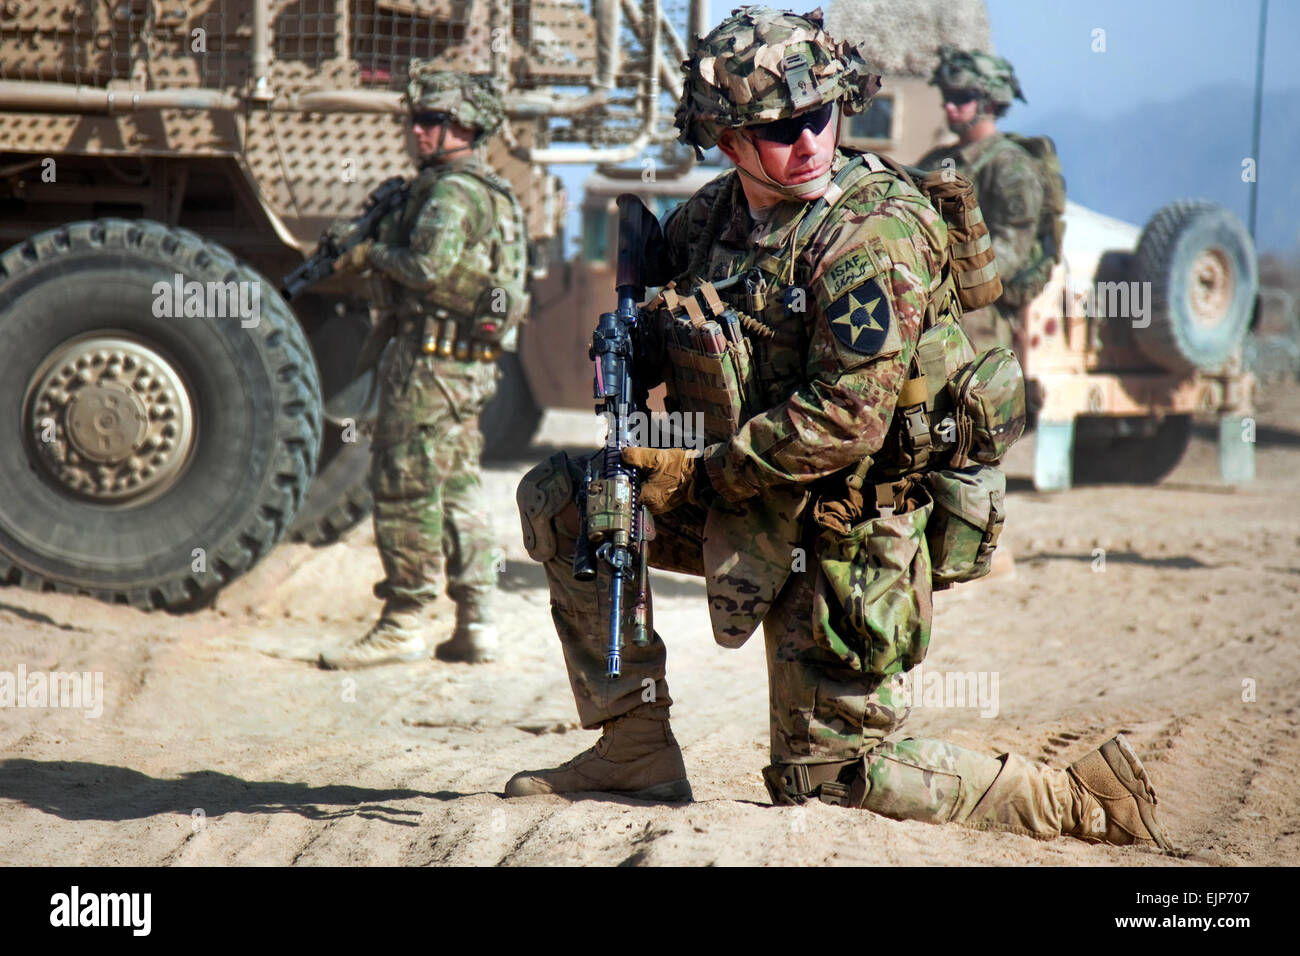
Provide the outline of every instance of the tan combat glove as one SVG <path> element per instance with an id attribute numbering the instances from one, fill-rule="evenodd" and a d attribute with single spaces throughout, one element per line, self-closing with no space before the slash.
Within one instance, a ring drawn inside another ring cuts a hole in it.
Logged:
<path id="1" fill-rule="evenodd" d="M 640 447 L 622 448 L 621 456 L 624 463 L 648 472 L 641 487 L 641 500 L 653 515 L 670 511 L 685 504 L 698 502 L 696 482 L 708 483 L 701 470 L 697 468 L 699 453 L 680 449 L 660 449 Z"/>
<path id="2" fill-rule="evenodd" d="M 338 273 L 342 273 L 360 271 L 368 267 L 368 255 L 374 243 L 372 239 L 366 239 L 354 246 L 334 263 L 333 270 Z"/>

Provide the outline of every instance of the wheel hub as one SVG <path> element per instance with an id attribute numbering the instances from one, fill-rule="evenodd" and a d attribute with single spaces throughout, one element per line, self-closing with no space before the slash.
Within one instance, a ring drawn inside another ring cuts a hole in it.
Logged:
<path id="1" fill-rule="evenodd" d="M 1231 305 L 1233 297 L 1233 279 L 1232 266 L 1227 256 L 1220 248 L 1205 249 L 1192 264 L 1189 298 L 1191 313 L 1195 321 L 1202 325 L 1213 325 L 1220 321 Z"/>
<path id="2" fill-rule="evenodd" d="M 62 344 L 46 358 L 29 383 L 26 396 L 27 430 L 46 476 L 62 489 L 95 501 L 118 503 L 160 495 L 178 479 L 189 459 L 195 436 L 195 420 L 188 391 L 179 372 L 156 351 L 138 342 L 117 336 L 99 334 Z"/>
<path id="3" fill-rule="evenodd" d="M 67 433 L 72 446 L 85 457 L 97 464 L 106 464 L 121 460 L 142 442 L 148 427 L 147 409 L 142 400 L 131 390 L 114 381 L 87 386 L 69 398 L 66 408 Z"/>

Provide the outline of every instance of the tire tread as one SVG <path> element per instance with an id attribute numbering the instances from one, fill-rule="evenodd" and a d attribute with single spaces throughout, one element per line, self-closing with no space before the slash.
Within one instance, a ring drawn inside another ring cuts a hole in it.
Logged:
<path id="1" fill-rule="evenodd" d="M 0 551 L 0 581 L 37 591 L 87 595 L 115 603 L 127 603 L 145 610 L 189 611 L 205 605 L 230 581 L 249 570 L 286 534 L 312 483 L 323 422 L 321 390 L 311 349 L 296 318 L 268 281 L 225 249 L 189 230 L 146 220 L 104 219 L 73 223 L 43 232 L 0 255 L 0 279 L 7 279 L 61 253 L 113 247 L 154 252 L 206 270 L 222 269 L 237 281 L 260 281 L 273 294 L 263 297 L 259 324 L 247 331 L 257 337 L 276 392 L 272 405 L 276 410 L 276 446 L 257 502 L 236 527 L 226 529 L 210 544 L 206 572 L 194 572 L 188 563 L 180 571 L 143 580 L 136 586 L 107 589 L 41 574 Z"/>

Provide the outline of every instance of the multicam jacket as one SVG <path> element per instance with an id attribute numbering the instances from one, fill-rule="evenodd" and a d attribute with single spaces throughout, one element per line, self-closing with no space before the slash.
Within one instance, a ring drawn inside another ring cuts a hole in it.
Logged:
<path id="1" fill-rule="evenodd" d="M 403 209 L 381 222 L 377 239 L 368 256 L 369 265 L 416 295 L 403 295 L 409 302 L 444 309 L 455 318 L 477 317 L 493 311 L 492 292 L 504 288 L 515 308 L 522 308 L 527 260 L 526 236 L 522 212 L 507 183 L 473 156 L 424 166 L 412 181 Z"/>
<path id="2" fill-rule="evenodd" d="M 824 206 L 796 200 L 779 203 L 765 221 L 757 222 L 750 214 L 736 171 L 718 176 L 670 214 L 664 227 L 670 263 L 682 289 L 758 267 L 767 279 L 769 293 L 756 299 L 733 285 L 721 297 L 766 324 L 775 332 L 771 338 L 749 337 L 756 351 L 757 391 L 765 407 L 742 424 L 734 435 L 705 449 L 704 466 L 721 499 L 711 507 L 705 530 L 705 563 L 715 638 L 730 647 L 744 642 L 762 618 L 791 571 L 793 549 L 799 546 L 811 482 L 856 466 L 866 457 L 880 455 L 891 426 L 896 399 L 908 372 L 931 295 L 939 288 L 946 259 L 947 228 L 940 216 L 918 192 L 869 153 L 862 164 L 840 176 L 854 154 L 840 150 L 835 160 L 836 175 Z"/>

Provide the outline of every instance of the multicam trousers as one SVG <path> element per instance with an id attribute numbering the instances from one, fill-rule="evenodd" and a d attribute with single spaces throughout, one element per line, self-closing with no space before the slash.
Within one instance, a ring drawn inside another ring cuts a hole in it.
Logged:
<path id="1" fill-rule="evenodd" d="M 813 637 L 812 611 L 816 566 L 792 574 L 763 621 L 769 679 L 771 760 L 775 764 L 861 761 L 868 789 L 862 806 L 889 817 L 958 823 L 1052 837 L 1073 826 L 1069 785 L 1065 772 L 1036 765 L 1014 755 L 988 756 L 940 741 L 902 736 L 899 730 L 910 709 L 900 678 L 881 678 L 849 670 Z M 625 644 L 621 677 L 611 680 L 605 674 L 605 622 L 609 620 L 607 570 L 601 565 L 595 582 L 578 582 L 572 575 L 572 558 L 578 531 L 578 513 L 572 497 L 583 479 L 583 465 L 561 453 L 540 464 L 525 476 L 518 492 L 529 554 L 544 564 L 553 614 L 582 725 L 590 730 L 627 713 L 665 718 L 671 702 L 665 677 L 666 647 L 650 616 L 651 640 L 645 648 Z M 704 511 L 689 505 L 655 517 L 655 538 L 650 544 L 650 566 L 701 575 Z"/>
<path id="2" fill-rule="evenodd" d="M 479 415 L 495 393 L 498 371 L 494 364 L 456 361 L 424 355 L 413 341 L 402 339 L 393 346 L 383 368 L 380 405 L 373 445 L 370 485 L 374 499 L 374 530 L 386 577 L 374 588 L 377 598 L 432 604 L 444 590 L 456 603 L 485 601 L 495 587 L 496 543 L 478 466 L 484 443 L 478 424 Z"/>

